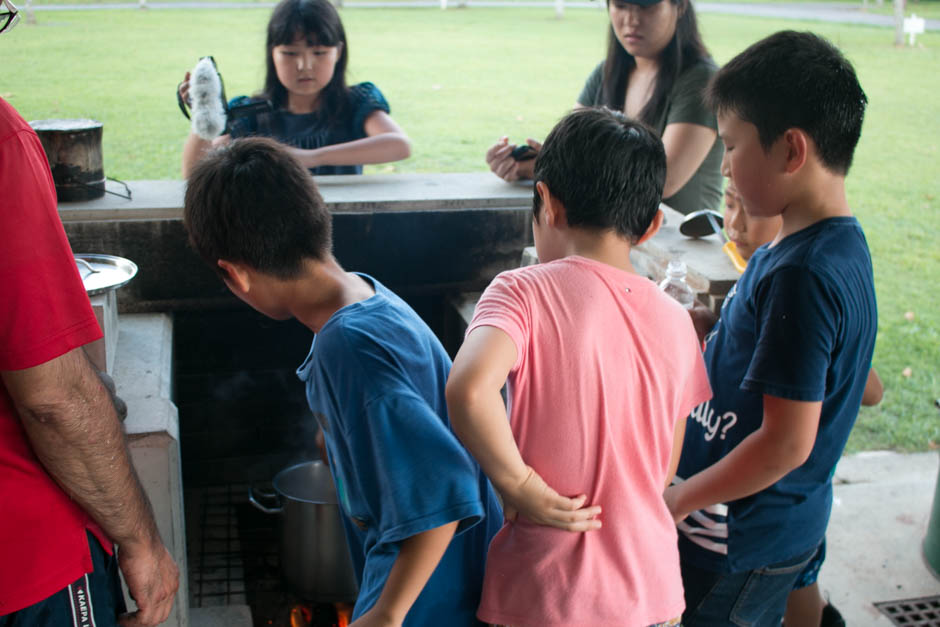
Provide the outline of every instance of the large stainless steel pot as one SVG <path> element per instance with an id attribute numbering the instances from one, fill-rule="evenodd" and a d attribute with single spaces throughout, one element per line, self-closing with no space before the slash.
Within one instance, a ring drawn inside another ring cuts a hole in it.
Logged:
<path id="1" fill-rule="evenodd" d="M 272 483 L 277 494 L 263 494 L 253 488 L 249 490 L 249 499 L 253 505 L 265 513 L 281 515 L 281 532 L 280 555 L 282 572 L 288 585 L 303 598 L 314 601 L 353 601 L 359 593 L 341 520 L 334 484 L 328 468 L 321 460 L 291 466 L 278 473 Z M 276 499 L 280 505 L 269 508 L 258 501 L 258 497 Z"/>

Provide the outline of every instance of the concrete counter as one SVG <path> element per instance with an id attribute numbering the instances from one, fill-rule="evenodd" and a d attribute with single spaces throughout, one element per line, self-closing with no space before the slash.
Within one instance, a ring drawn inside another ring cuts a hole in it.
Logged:
<path id="1" fill-rule="evenodd" d="M 402 295 L 438 295 L 483 288 L 499 272 L 517 264 L 522 249 L 531 242 L 530 215 L 532 184 L 507 184 L 488 173 L 452 174 L 349 176 L 316 177 L 317 183 L 333 216 L 334 254 L 344 267 L 371 274 Z M 183 181 L 128 181 L 134 199 L 128 200 L 109 194 L 93 201 L 60 203 L 59 213 L 75 253 L 102 252 L 129 258 L 139 266 L 138 276 L 117 295 L 121 312 L 154 312 L 236 307 L 236 303 L 213 272 L 190 250 L 182 223 Z"/>
<path id="2" fill-rule="evenodd" d="M 723 242 L 717 234 L 703 238 L 693 239 L 680 234 L 678 228 L 684 218 L 682 214 L 662 204 L 665 219 L 660 230 L 653 238 L 633 248 L 630 257 L 637 271 L 659 283 L 665 276 L 665 269 L 671 259 L 680 257 L 688 266 L 687 282 L 696 293 L 700 301 L 717 311 L 726 295 L 740 276 L 722 249 Z"/>
<path id="3" fill-rule="evenodd" d="M 164 627 L 186 627 L 188 623 L 188 578 L 181 475 L 178 412 L 172 398 L 172 319 L 166 314 L 121 315 L 118 323 L 119 331 L 113 376 L 118 394 L 127 404 L 128 412 L 125 427 L 131 459 L 143 487 L 151 503 L 161 537 L 180 569 L 180 588 L 172 611 Z"/>
<path id="4" fill-rule="evenodd" d="M 438 211 L 516 207 L 531 207 L 533 182 L 506 183 L 490 173 L 450 174 L 338 175 L 315 177 L 319 190 L 332 213 L 356 213 Z M 127 199 L 111 194 L 89 201 L 59 203 L 59 209 L 62 222 L 132 220 L 181 220 L 185 181 L 140 180 L 127 182 L 133 198 Z M 108 190 L 123 194 L 123 188 L 112 182 L 108 182 Z"/>
<path id="5" fill-rule="evenodd" d="M 371 274 L 402 295 L 442 295 L 482 290 L 499 271 L 518 266 L 522 249 L 531 243 L 532 182 L 507 183 L 488 172 L 453 174 L 412 174 L 316 177 L 317 183 L 334 218 L 334 254 L 344 267 Z M 235 300 L 188 246 L 182 222 L 183 181 L 128 181 L 133 197 L 129 200 L 109 194 L 93 201 L 60 203 L 59 212 L 75 252 L 102 252 L 130 258 L 140 266 L 137 278 L 117 295 L 121 312 L 152 312 L 231 307 Z M 694 241 L 677 233 L 683 216 L 665 206 L 666 220 L 658 236 L 637 248 L 637 269 L 655 279 L 661 278 L 669 259 L 680 255 L 689 267 L 689 282 L 704 301 L 716 307 L 738 276 L 723 252 L 717 236 Z"/>

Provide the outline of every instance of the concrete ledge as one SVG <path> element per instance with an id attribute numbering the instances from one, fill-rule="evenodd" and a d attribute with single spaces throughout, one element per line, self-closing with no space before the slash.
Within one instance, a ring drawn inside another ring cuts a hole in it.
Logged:
<path id="1" fill-rule="evenodd" d="M 128 405 L 128 416 L 125 422 L 125 430 L 131 440 L 150 436 L 156 434 L 164 434 L 175 441 L 179 441 L 179 420 L 177 406 L 167 398 L 126 398 L 123 394 L 119 383 L 118 392 Z"/>
<path id="2" fill-rule="evenodd" d="M 191 627 L 252 627 L 252 617 L 250 608 L 246 604 L 236 606 L 223 606 L 191 609 L 190 622 Z"/>
<path id="3" fill-rule="evenodd" d="M 114 377 L 119 395 L 128 404 L 128 415 L 125 425 L 128 435 L 135 436 L 151 433 L 165 433 L 178 441 L 179 431 L 177 408 L 171 401 L 172 379 L 172 320 L 168 314 L 123 314 L 119 320 L 119 338 L 114 370 Z"/>
<path id="4" fill-rule="evenodd" d="M 152 506 L 161 537 L 177 563 L 181 573 L 180 586 L 174 609 L 164 626 L 187 627 L 189 620 L 187 568 L 179 439 L 179 425 L 177 408 L 171 399 L 172 385 L 172 318 L 166 314 L 124 314 L 117 319 L 119 329 L 113 376 L 118 394 L 128 405 L 128 416 L 125 423 L 132 463 Z"/>
<path id="5" fill-rule="evenodd" d="M 508 183 L 488 172 L 469 173 L 317 176 L 316 183 L 331 213 L 358 213 L 436 211 L 522 207 L 531 205 L 533 189 L 531 181 Z M 90 201 L 58 203 L 62 222 L 157 220 L 181 220 L 185 182 L 178 180 L 140 180 L 127 182 L 132 192 L 132 200 L 109 194 Z"/>
<path id="6" fill-rule="evenodd" d="M 121 379 L 133 383 L 133 387 L 123 392 L 122 398 L 170 398 L 172 386 L 172 318 L 166 314 L 131 314 L 120 316 L 119 347 L 119 358 L 115 365 L 115 380 Z"/>

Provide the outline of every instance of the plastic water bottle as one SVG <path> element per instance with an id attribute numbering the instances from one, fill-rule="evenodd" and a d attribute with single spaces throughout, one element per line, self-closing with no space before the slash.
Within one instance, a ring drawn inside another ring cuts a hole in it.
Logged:
<path id="1" fill-rule="evenodd" d="M 664 292 L 681 304 L 684 308 L 689 309 L 693 307 L 695 296 L 693 291 L 686 281 L 687 269 L 686 263 L 678 259 L 674 259 L 669 261 L 666 271 L 666 277 L 659 285 Z"/>

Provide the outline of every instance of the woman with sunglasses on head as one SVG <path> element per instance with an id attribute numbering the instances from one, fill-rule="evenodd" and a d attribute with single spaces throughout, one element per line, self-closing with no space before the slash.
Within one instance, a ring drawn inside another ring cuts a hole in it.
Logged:
<path id="1" fill-rule="evenodd" d="M 11 30 L 19 21 L 20 17 L 19 12 L 15 5 L 9 0 L 0 0 L 0 33 L 1 33 Z"/>
<path id="2" fill-rule="evenodd" d="M 663 202 L 683 213 L 706 208 L 718 210 L 720 204 L 722 183 L 720 171 L 722 148 L 717 138 L 717 122 L 714 114 L 705 107 L 702 98 L 703 89 L 717 68 L 703 44 L 690 0 L 607 0 L 610 24 L 607 57 L 590 74 L 575 107 L 607 106 L 646 123 L 660 134 L 666 150 L 667 168 Z M 492 171 L 507 181 L 533 177 L 533 160 L 516 160 L 511 153 L 518 148 L 503 137 L 487 151 L 486 159 Z M 541 145 L 530 138 L 527 143 L 536 153 Z"/>

